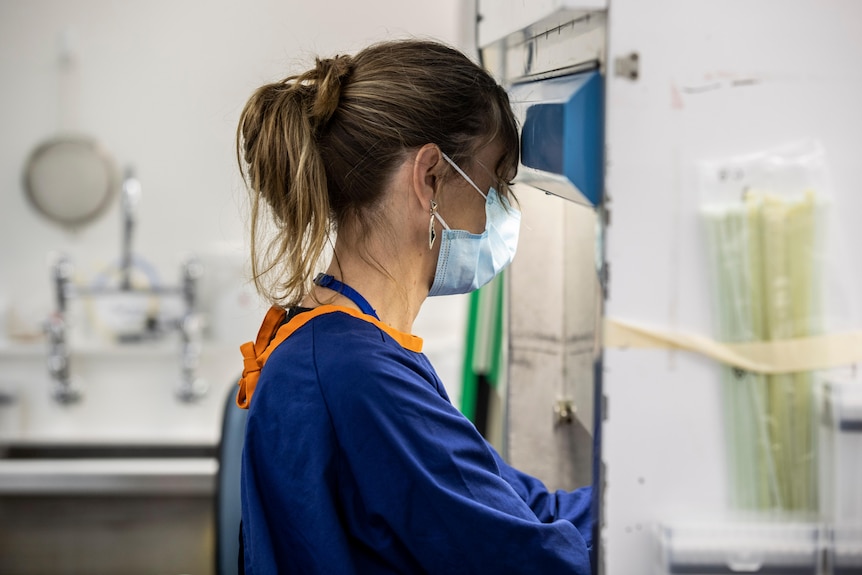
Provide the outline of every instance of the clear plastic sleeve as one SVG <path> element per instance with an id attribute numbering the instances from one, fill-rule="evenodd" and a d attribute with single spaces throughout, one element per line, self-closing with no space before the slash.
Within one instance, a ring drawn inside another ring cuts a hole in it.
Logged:
<path id="1" fill-rule="evenodd" d="M 824 151 L 818 143 L 805 140 L 755 154 L 702 163 L 700 167 L 703 218 L 713 292 L 716 339 L 736 343 L 806 338 L 823 334 L 831 323 L 824 305 L 824 274 L 828 253 L 828 215 L 832 202 Z M 730 476 L 729 480 L 731 507 L 738 510 L 775 512 L 800 516 L 813 516 L 818 511 L 817 402 L 813 372 L 764 375 L 725 366 L 722 373 Z"/>

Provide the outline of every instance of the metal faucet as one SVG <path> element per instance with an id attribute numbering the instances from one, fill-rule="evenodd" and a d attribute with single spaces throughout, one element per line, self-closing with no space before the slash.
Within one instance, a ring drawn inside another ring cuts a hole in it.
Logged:
<path id="1" fill-rule="evenodd" d="M 56 400 L 64 404 L 69 404 L 78 401 L 81 396 L 79 391 L 73 387 L 70 373 L 69 360 L 69 352 L 66 339 L 67 331 L 66 315 L 71 286 L 71 279 L 73 272 L 71 261 L 65 256 L 60 256 L 54 266 L 53 271 L 57 309 L 48 319 L 45 326 L 49 341 L 48 370 L 55 384 L 52 393 Z"/>
<path id="2" fill-rule="evenodd" d="M 200 261 L 193 257 L 184 262 L 182 268 L 182 285 L 178 287 L 162 287 L 136 288 L 132 286 L 131 276 L 133 267 L 132 236 L 135 223 L 135 213 L 141 192 L 140 182 L 135 178 L 132 169 L 128 168 L 125 173 L 122 188 L 122 208 L 123 236 L 120 266 L 120 291 L 137 291 L 150 293 L 158 297 L 180 294 L 184 302 L 184 314 L 171 325 L 180 333 L 180 362 L 181 378 L 176 394 L 184 402 L 192 402 L 204 396 L 209 386 L 198 374 L 202 343 L 203 319 L 197 308 L 199 278 L 203 275 L 203 267 Z M 77 286 L 73 293 L 72 277 L 74 269 L 69 258 L 63 255 L 58 258 L 53 267 L 56 309 L 44 324 L 49 341 L 48 370 L 54 383 L 53 395 L 59 403 L 69 404 L 81 399 L 81 393 L 73 387 L 69 360 L 67 311 L 70 299 L 74 296 L 96 297 L 117 292 L 117 288 L 89 287 Z"/>
<path id="3" fill-rule="evenodd" d="M 203 274 L 203 265 L 195 258 L 189 258 L 183 265 L 183 279 L 182 290 L 185 307 L 185 312 L 178 322 L 178 327 L 181 339 L 181 379 L 177 394 L 178 398 L 186 402 L 193 402 L 204 396 L 209 388 L 207 382 L 197 374 L 201 352 L 203 325 L 203 320 L 197 309 L 197 282 Z"/>
<path id="4" fill-rule="evenodd" d="M 121 206 L 122 216 L 122 247 L 120 265 L 120 289 L 127 291 L 131 289 L 132 253 L 132 240 L 135 223 L 136 208 L 141 196 L 141 183 L 134 175 L 133 168 L 127 167 L 125 173 L 122 188 Z"/>

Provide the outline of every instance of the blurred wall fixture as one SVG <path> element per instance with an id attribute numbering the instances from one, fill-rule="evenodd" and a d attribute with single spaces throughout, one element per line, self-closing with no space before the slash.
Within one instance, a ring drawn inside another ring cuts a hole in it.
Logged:
<path id="1" fill-rule="evenodd" d="M 204 320 L 198 310 L 199 280 L 203 273 L 203 266 L 195 256 L 189 257 L 182 264 L 180 286 L 162 286 L 154 271 L 132 252 L 132 233 L 135 225 L 134 208 L 140 197 L 142 187 L 129 168 L 126 172 L 122 186 L 122 227 L 123 239 L 120 259 L 113 275 L 100 278 L 88 285 L 82 285 L 74 281 L 74 265 L 68 256 L 60 255 L 53 264 L 52 273 L 55 295 L 55 309 L 44 326 L 48 337 L 48 371 L 54 383 L 53 396 L 59 402 L 65 404 L 73 403 L 81 399 L 81 391 L 75 383 L 70 363 L 69 328 L 69 303 L 76 298 L 88 298 L 112 304 L 103 307 L 103 313 L 121 316 L 112 330 L 116 343 L 124 344 L 159 340 L 174 332 L 179 334 L 179 358 L 180 376 L 176 395 L 182 401 L 191 402 L 200 398 L 207 392 L 208 385 L 198 374 Z M 148 279 L 145 285 L 133 281 L 133 271 L 136 266 L 144 268 Z M 162 313 L 162 301 L 169 298 L 180 299 L 181 306 L 163 306 L 175 312 Z M 111 278 L 116 275 L 118 279 L 112 283 Z"/>
<path id="2" fill-rule="evenodd" d="M 110 155 L 97 144 L 95 140 L 85 136 L 58 136 L 45 141 L 36 147 L 30 155 L 25 166 L 23 181 L 25 193 L 31 205 L 44 217 L 67 228 L 78 228 L 95 220 L 107 209 L 116 194 L 119 179 L 115 164 Z"/>

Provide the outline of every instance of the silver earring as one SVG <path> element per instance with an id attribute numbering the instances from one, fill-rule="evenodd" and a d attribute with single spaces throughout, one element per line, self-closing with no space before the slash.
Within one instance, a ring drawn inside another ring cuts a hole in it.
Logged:
<path id="1" fill-rule="evenodd" d="M 429 230 L 429 250 L 433 249 L 433 246 L 436 239 L 436 232 L 434 226 L 435 215 L 437 208 L 437 204 L 432 198 L 431 203 Z"/>

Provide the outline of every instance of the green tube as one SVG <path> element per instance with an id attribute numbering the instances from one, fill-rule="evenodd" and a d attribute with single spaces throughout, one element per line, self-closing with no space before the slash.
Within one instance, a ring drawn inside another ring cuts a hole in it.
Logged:
<path id="1" fill-rule="evenodd" d="M 473 368 L 480 303 L 480 289 L 470 294 L 467 325 L 465 337 L 464 354 L 462 370 L 461 412 L 471 421 L 475 424 L 475 415 L 478 386 L 477 378 Z"/>

